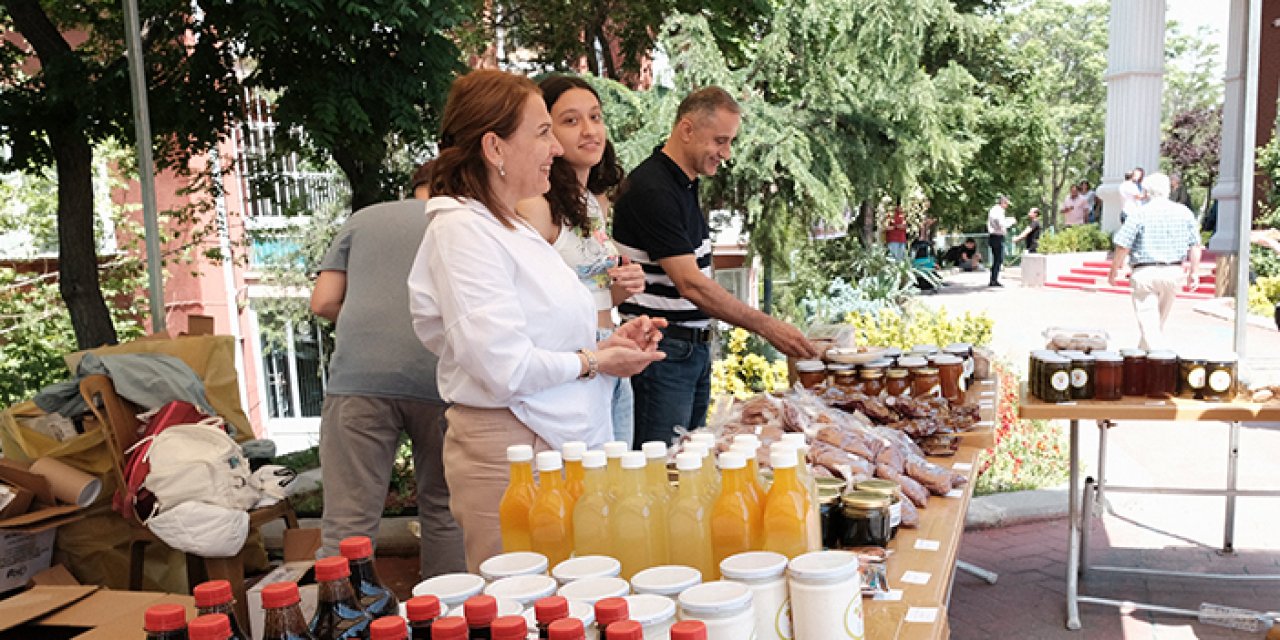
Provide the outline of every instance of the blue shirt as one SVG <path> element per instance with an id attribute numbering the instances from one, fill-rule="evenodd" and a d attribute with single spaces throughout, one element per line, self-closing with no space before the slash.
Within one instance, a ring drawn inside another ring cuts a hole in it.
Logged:
<path id="1" fill-rule="evenodd" d="M 1167 199 L 1157 199 L 1143 205 L 1127 218 L 1126 222 L 1115 234 L 1113 239 L 1116 245 L 1130 250 L 1130 264 L 1135 266 L 1156 263 L 1173 264 L 1180 263 L 1187 257 L 1189 249 L 1201 244 L 1195 217 L 1188 208 Z"/>

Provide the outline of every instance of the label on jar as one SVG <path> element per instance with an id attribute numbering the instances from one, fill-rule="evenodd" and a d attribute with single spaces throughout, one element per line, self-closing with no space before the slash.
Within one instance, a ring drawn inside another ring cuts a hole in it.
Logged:
<path id="1" fill-rule="evenodd" d="M 1209 375 L 1208 382 L 1209 386 L 1213 391 L 1221 393 L 1228 391 L 1232 382 L 1232 375 L 1227 371 L 1219 370 Z"/>
<path id="2" fill-rule="evenodd" d="M 1072 369 L 1070 376 L 1071 386 L 1075 388 L 1084 388 L 1088 381 L 1088 373 L 1084 368 Z"/>
<path id="3" fill-rule="evenodd" d="M 901 501 L 891 503 L 889 510 L 890 516 L 890 527 L 899 527 L 901 523 Z"/>
<path id="4" fill-rule="evenodd" d="M 775 616 L 774 625 L 774 629 L 779 639 L 790 640 L 794 638 L 792 628 L 790 599 L 783 602 Z"/>
<path id="5" fill-rule="evenodd" d="M 1196 367 L 1188 370 L 1186 377 L 1186 381 L 1189 387 L 1195 389 L 1202 389 L 1205 385 L 1205 381 L 1206 373 L 1204 367 Z"/>
<path id="6" fill-rule="evenodd" d="M 1059 371 L 1052 374 L 1050 382 L 1053 389 L 1060 391 L 1066 391 L 1071 383 L 1070 375 L 1065 371 Z"/>
<path id="7" fill-rule="evenodd" d="M 864 623 L 862 605 L 862 600 L 860 595 L 851 600 L 845 611 L 845 631 L 848 638 L 852 640 L 864 640 Z"/>

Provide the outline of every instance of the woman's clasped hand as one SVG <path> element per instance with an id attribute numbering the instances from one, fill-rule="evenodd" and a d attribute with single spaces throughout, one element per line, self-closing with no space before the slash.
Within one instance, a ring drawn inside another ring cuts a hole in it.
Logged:
<path id="1" fill-rule="evenodd" d="M 600 372 L 619 377 L 631 376 L 640 372 L 650 363 L 664 359 L 666 354 L 658 350 L 658 344 L 661 339 L 661 330 L 667 327 L 666 319 L 640 316 L 623 324 L 610 336 L 597 344 L 598 351 L 596 355 Z"/>

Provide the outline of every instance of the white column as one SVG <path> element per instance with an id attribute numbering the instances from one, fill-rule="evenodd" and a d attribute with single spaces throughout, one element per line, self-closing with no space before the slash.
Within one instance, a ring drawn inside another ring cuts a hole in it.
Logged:
<path id="1" fill-rule="evenodd" d="M 1103 229 L 1110 232 L 1118 228 L 1121 203 L 1118 188 L 1125 172 L 1139 165 L 1150 173 L 1158 172 L 1163 79 L 1166 4 L 1164 0 L 1114 0 L 1111 4 L 1107 83 L 1107 105 L 1103 181 L 1097 192 L 1104 204 Z"/>
<path id="2" fill-rule="evenodd" d="M 1244 139 L 1244 120 L 1246 87 L 1245 78 L 1248 38 L 1246 32 L 1249 0 L 1230 0 L 1229 29 L 1226 50 L 1225 90 L 1218 181 L 1210 193 L 1218 202 L 1217 228 L 1209 243 L 1209 249 L 1218 255 L 1233 255 L 1237 253 L 1241 199 L 1243 152 L 1246 146 Z"/>

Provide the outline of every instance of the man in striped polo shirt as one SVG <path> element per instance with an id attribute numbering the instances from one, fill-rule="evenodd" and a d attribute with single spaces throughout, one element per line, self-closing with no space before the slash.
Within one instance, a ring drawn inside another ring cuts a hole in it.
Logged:
<path id="1" fill-rule="evenodd" d="M 658 348 L 668 355 L 631 379 L 635 398 L 635 448 L 647 441 L 671 442 L 677 426 L 691 430 L 704 426 L 709 402 L 711 321 L 713 317 L 762 335 L 784 354 L 804 359 L 818 356 L 815 349 L 798 329 L 742 303 L 712 279 L 710 229 L 698 202 L 698 178 L 714 175 L 720 163 L 728 159 L 741 121 L 741 108 L 725 90 L 713 86 L 691 93 L 679 106 L 673 130 L 666 142 L 630 173 L 614 208 L 613 237 L 623 255 L 642 265 L 646 275 L 646 289 L 618 307 L 624 317 L 647 315 L 666 318 L 670 323 Z"/>

